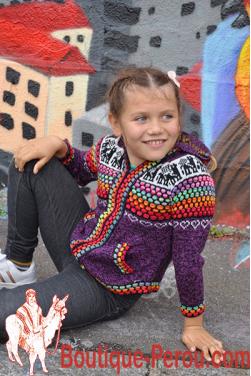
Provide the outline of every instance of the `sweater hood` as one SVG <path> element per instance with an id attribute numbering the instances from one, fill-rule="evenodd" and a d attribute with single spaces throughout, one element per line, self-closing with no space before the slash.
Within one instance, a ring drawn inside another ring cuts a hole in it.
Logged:
<path id="1" fill-rule="evenodd" d="M 182 132 L 179 137 L 174 147 L 180 150 L 193 155 L 197 157 L 206 165 L 210 162 L 212 153 L 211 152 L 209 148 L 193 133 L 190 134 L 185 132 Z"/>
<path id="2" fill-rule="evenodd" d="M 179 151 L 191 154 L 197 157 L 207 166 L 211 160 L 212 153 L 203 142 L 199 139 L 195 133 L 188 133 L 183 131 L 180 135 L 175 144 L 173 148 L 163 159 L 163 160 L 171 153 Z M 125 158 L 127 166 L 130 170 L 130 163 L 125 144 L 122 135 L 118 139 L 118 145 L 125 150 Z"/>

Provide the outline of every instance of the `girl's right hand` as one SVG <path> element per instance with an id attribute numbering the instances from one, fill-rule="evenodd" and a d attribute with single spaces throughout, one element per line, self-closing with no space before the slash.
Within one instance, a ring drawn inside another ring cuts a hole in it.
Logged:
<path id="1" fill-rule="evenodd" d="M 47 136 L 28 140 L 24 140 L 16 150 L 15 148 L 14 154 L 15 166 L 20 170 L 18 171 L 23 172 L 25 164 L 29 161 L 33 159 L 38 159 L 37 163 L 34 166 L 33 171 L 35 175 L 57 152 L 63 151 L 66 146 L 63 140 L 56 136 L 52 135 L 51 136 Z"/>

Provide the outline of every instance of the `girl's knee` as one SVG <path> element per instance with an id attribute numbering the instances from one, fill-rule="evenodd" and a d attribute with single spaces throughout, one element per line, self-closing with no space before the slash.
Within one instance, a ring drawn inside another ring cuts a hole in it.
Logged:
<path id="1" fill-rule="evenodd" d="M 34 166 L 38 160 L 39 159 L 34 159 L 29 161 L 24 165 L 24 169 L 25 171 L 32 170 Z M 14 157 L 13 157 L 9 165 L 9 174 L 15 172 L 13 173 L 19 172 L 18 168 L 16 166 Z"/>
<path id="2" fill-rule="evenodd" d="M 38 161 L 40 159 L 33 159 L 29 161 L 24 165 L 24 171 L 29 172 L 33 171 L 33 169 L 35 165 Z"/>
<path id="3" fill-rule="evenodd" d="M 9 172 L 9 174 L 14 171 L 15 173 L 17 170 L 17 169 L 15 165 L 15 161 L 14 157 L 13 157 L 10 163 L 8 168 Z"/>

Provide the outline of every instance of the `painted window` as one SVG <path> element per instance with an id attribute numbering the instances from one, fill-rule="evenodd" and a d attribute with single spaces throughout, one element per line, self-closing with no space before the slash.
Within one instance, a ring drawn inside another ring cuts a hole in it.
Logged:
<path id="1" fill-rule="evenodd" d="M 77 41 L 81 43 L 85 42 L 84 41 L 84 36 L 80 34 L 77 36 Z"/>
<path id="2" fill-rule="evenodd" d="M 161 45 L 162 38 L 159 36 L 153 36 L 155 37 L 151 37 L 149 43 L 151 47 L 160 47 Z"/>
<path id="3" fill-rule="evenodd" d="M 40 90 L 40 83 L 37 82 L 33 80 L 29 80 L 28 83 L 28 92 L 34 96 L 34 97 L 38 97 Z"/>
<path id="4" fill-rule="evenodd" d="M 16 105 L 15 104 L 15 94 L 9 91 L 4 91 L 3 94 L 3 101 L 7 103 L 12 106 Z"/>
<path id="5" fill-rule="evenodd" d="M 155 7 L 150 7 L 148 10 L 148 14 L 151 15 L 155 13 Z"/>
<path id="6" fill-rule="evenodd" d="M 71 96 L 73 94 L 74 88 L 74 82 L 70 81 L 67 81 L 65 87 L 65 95 L 67 96 Z"/>
<path id="7" fill-rule="evenodd" d="M 65 37 L 63 38 L 66 43 L 70 43 L 70 39 L 71 40 L 69 35 L 65 35 L 67 36 L 63 36 Z"/>
<path id="8" fill-rule="evenodd" d="M 32 139 L 36 137 L 36 131 L 34 127 L 29 124 L 25 122 L 22 122 L 22 130 L 23 138 L 28 139 Z"/>
<path id="9" fill-rule="evenodd" d="M 9 130 L 13 129 L 14 127 L 14 121 L 10 114 L 4 113 L 0 113 L 0 125 L 1 125 L 5 128 Z"/>
<path id="10" fill-rule="evenodd" d="M 37 107 L 29 102 L 26 101 L 25 104 L 25 113 L 30 116 L 36 120 L 38 116 L 38 107 Z"/>
<path id="11" fill-rule="evenodd" d="M 94 136 L 90 133 L 88 133 L 82 132 L 82 145 L 85 146 L 91 147 L 93 144 L 94 140 Z"/>
<path id="12" fill-rule="evenodd" d="M 22 75 L 17 71 L 9 67 L 7 67 L 6 72 L 6 80 L 11 83 L 14 84 L 18 84 L 20 79 L 20 75 Z"/>
<path id="13" fill-rule="evenodd" d="M 71 126 L 72 124 L 72 115 L 71 111 L 66 111 L 65 114 L 65 125 L 67 126 Z"/>

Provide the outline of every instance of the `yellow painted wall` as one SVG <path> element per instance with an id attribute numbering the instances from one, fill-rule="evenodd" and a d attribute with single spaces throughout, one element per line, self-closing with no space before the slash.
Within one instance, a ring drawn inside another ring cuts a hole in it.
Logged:
<path id="1" fill-rule="evenodd" d="M 36 137 L 41 137 L 45 134 L 44 127 L 46 120 L 46 111 L 48 95 L 48 77 L 42 73 L 38 72 L 33 69 L 12 61 L 5 59 L 0 59 L 0 113 L 6 113 L 10 114 L 14 121 L 14 128 L 9 130 L 1 126 L 0 129 L 0 149 L 12 152 L 20 143 L 23 138 L 22 129 L 22 122 L 26 122 L 35 128 L 36 132 Z M 6 80 L 6 68 L 9 67 L 21 73 L 19 83 L 17 84 L 12 84 Z M 38 116 L 36 120 L 25 113 L 25 100 L 33 104 L 39 108 Z M 40 83 L 40 93 L 38 97 L 35 97 L 28 92 L 28 81 L 31 79 Z M 13 106 L 7 103 L 3 102 L 3 94 L 4 90 L 12 92 L 16 98 L 15 105 Z"/>
<path id="2" fill-rule="evenodd" d="M 88 81 L 89 76 L 84 74 L 79 74 L 81 75 L 76 75 L 60 77 L 51 77 L 49 81 L 49 94 L 48 101 L 47 118 L 45 132 L 46 135 L 53 134 L 60 136 L 62 138 L 67 138 L 72 142 L 72 126 L 65 126 L 65 111 L 71 111 L 73 119 L 77 119 L 82 114 L 84 110 L 86 105 Z M 66 81 L 72 81 L 74 84 L 74 90 L 72 96 L 66 96 L 65 93 Z"/>
<path id="3" fill-rule="evenodd" d="M 79 28 L 75 29 L 68 29 L 58 30 L 51 33 L 52 36 L 56 38 L 64 41 L 64 36 L 69 36 L 70 40 L 69 44 L 78 47 L 81 52 L 85 57 L 87 59 L 89 55 L 90 44 L 91 42 L 93 31 L 89 28 Z M 84 37 L 84 41 L 82 42 L 78 42 L 77 37 L 79 35 L 83 35 Z"/>

